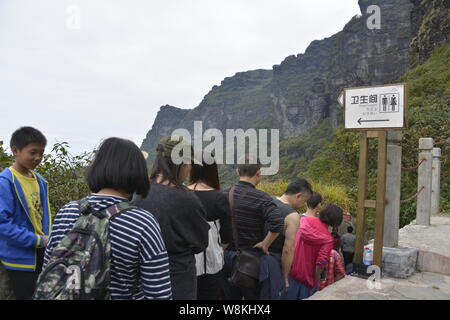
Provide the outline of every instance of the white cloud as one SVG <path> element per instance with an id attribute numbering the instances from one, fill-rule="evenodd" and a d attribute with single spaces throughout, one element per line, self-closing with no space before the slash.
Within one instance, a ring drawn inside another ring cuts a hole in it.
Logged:
<path id="1" fill-rule="evenodd" d="M 118 136 L 133 139 L 139 146 L 152 124 L 160 105 L 169 104 L 184 108 L 192 108 L 198 105 L 206 93 L 223 79 L 238 72 L 261 68 L 270 69 L 274 64 L 278 64 L 288 55 L 302 53 L 311 41 L 328 37 L 341 30 L 347 21 L 360 11 L 356 0 L 341 1 L 329 0 L 306 1 L 296 0 L 170 0 L 164 1 L 126 0 L 0 0 L 0 112 L 1 116 L 0 139 L 8 141 L 12 132 L 21 125 L 34 125 L 49 137 L 49 142 L 68 141 L 76 152 L 92 149 L 103 137 Z M 69 17 L 66 9 L 72 5 L 80 7 L 80 30 L 69 30 L 66 25 Z"/>

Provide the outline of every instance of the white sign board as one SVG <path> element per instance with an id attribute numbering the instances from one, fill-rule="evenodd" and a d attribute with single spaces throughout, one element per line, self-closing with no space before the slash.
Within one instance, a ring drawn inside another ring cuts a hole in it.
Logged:
<path id="1" fill-rule="evenodd" d="M 396 128 L 400 129 L 406 127 L 405 119 L 406 97 L 406 84 L 396 84 L 398 85 L 377 86 L 346 89 L 344 95 L 338 100 L 345 100 L 345 129 L 373 129 Z"/>

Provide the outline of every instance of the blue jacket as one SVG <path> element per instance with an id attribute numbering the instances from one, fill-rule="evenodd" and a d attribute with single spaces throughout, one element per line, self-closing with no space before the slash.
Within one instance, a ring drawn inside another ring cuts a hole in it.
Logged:
<path id="1" fill-rule="evenodd" d="M 36 267 L 36 254 L 37 248 L 42 248 L 44 244 L 43 236 L 36 235 L 34 227 L 31 222 L 28 207 L 24 193 L 20 184 L 9 169 L 5 169 L 0 174 L 0 259 L 4 267 L 8 269 L 24 271 L 35 271 Z M 45 235 L 49 235 L 51 227 L 51 222 L 49 206 L 47 182 L 38 173 L 34 172 L 37 178 L 40 189 L 40 196 L 43 209 L 42 224 L 42 230 Z"/>
<path id="2" fill-rule="evenodd" d="M 260 273 L 259 277 L 260 287 L 260 300 L 282 300 L 285 289 L 284 278 L 280 264 L 276 258 L 271 255 L 262 255 L 260 262 Z"/>

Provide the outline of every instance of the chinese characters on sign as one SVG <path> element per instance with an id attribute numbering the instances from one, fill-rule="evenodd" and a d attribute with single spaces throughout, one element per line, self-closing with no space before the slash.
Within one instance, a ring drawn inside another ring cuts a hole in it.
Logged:
<path id="1" fill-rule="evenodd" d="M 360 88 L 345 89 L 345 94 L 341 94 L 338 99 L 341 106 L 345 101 L 345 128 L 350 129 L 403 128 L 405 127 L 404 115 L 405 95 L 405 84 L 398 85 L 379 86 Z"/>
<path id="2" fill-rule="evenodd" d="M 378 96 L 377 95 L 373 95 L 367 96 L 368 95 L 363 95 L 361 96 L 352 96 L 352 104 L 358 104 L 362 105 L 367 104 L 377 104 L 378 100 Z"/>

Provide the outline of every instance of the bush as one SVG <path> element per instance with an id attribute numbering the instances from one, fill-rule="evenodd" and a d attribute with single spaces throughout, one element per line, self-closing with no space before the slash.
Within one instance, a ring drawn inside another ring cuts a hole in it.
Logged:
<path id="1" fill-rule="evenodd" d="M 54 216 L 62 206 L 71 201 L 80 199 L 88 195 L 90 191 L 85 180 L 85 171 L 92 159 L 95 152 L 85 152 L 80 155 L 76 156 L 71 155 L 68 150 L 69 146 L 67 142 L 63 142 L 54 144 L 51 152 L 54 156 L 50 154 L 45 155 L 43 161 L 36 170 L 48 181 L 49 189 L 49 196 L 52 214 Z"/>
<path id="2" fill-rule="evenodd" d="M 312 187 L 315 192 L 319 192 L 323 198 L 323 205 L 333 203 L 343 208 L 345 212 L 356 213 L 356 204 L 354 200 L 350 197 L 348 192 L 345 187 L 340 185 L 326 184 L 318 182 L 310 181 Z M 287 187 L 290 182 L 286 180 L 281 180 L 274 182 L 264 181 L 259 184 L 257 188 L 273 196 L 281 196 L 285 191 Z"/>
<path id="3" fill-rule="evenodd" d="M 70 148 L 67 142 L 55 143 L 50 154 L 45 154 L 43 160 L 36 170 L 47 180 L 49 189 L 49 198 L 52 216 L 56 214 L 62 206 L 71 201 L 80 199 L 88 195 L 90 192 L 84 177 L 85 170 L 89 165 L 94 155 L 95 151 L 89 152 L 85 152 L 80 155 L 76 156 L 71 155 L 68 150 Z M 7 153 L 3 148 L 3 141 L 0 141 L 0 173 L 3 169 L 12 165 L 13 161 L 13 157 Z"/>
<path id="4" fill-rule="evenodd" d="M 7 151 L 3 148 L 3 141 L 0 141 L 0 172 L 5 168 L 11 166 L 13 160 L 11 156 L 5 152 Z"/>

